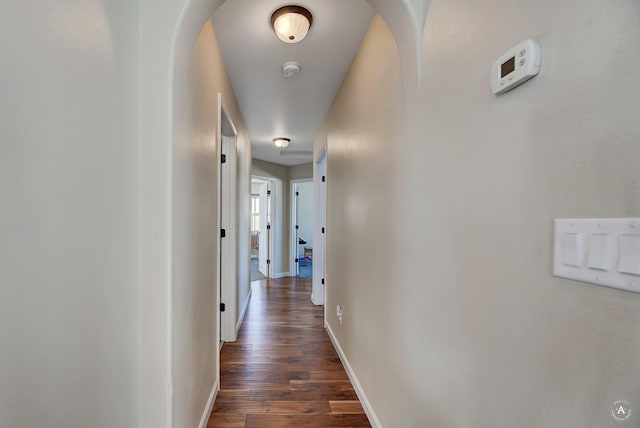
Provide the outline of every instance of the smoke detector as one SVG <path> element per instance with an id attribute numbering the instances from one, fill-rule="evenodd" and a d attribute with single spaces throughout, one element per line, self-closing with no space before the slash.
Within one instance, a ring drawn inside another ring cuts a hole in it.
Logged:
<path id="1" fill-rule="evenodd" d="M 301 68 L 299 64 L 295 62 L 291 61 L 292 62 L 286 62 L 283 66 L 282 71 L 284 76 L 288 78 L 292 77 L 298 73 L 300 72 Z"/>

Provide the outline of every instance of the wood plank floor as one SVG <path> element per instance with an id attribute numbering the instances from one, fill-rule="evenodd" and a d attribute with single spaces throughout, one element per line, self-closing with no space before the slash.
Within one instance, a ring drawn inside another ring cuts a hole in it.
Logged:
<path id="1" fill-rule="evenodd" d="M 207 428 L 220 427 L 235 428 L 316 427 L 371 427 L 352 386 L 323 326 L 323 308 L 310 302 L 311 280 L 307 279 L 284 278 L 253 282 L 251 301 L 237 341 L 224 344 L 221 354 L 221 389 L 217 397 Z"/>

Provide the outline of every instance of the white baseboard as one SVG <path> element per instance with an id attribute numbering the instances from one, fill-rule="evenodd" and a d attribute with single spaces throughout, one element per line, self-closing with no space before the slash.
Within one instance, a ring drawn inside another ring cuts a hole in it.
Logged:
<path id="1" fill-rule="evenodd" d="M 200 421 L 199 428 L 206 428 L 209 419 L 219 390 L 218 385 L 218 381 L 216 381 L 213 387 L 204 412 L 202 416 Z"/>
<path id="2" fill-rule="evenodd" d="M 372 428 L 382 428 L 382 426 L 374 411 L 355 374 L 338 341 L 329 324 L 325 320 L 325 328 L 327 331 L 333 345 L 336 350 L 343 365 L 359 399 L 372 426 Z"/>
<path id="3" fill-rule="evenodd" d="M 249 304 L 251 299 L 252 291 L 251 287 L 249 287 L 249 291 L 246 299 L 242 306 L 242 308 L 240 312 L 238 321 L 236 326 L 235 335 L 237 337 L 247 310 Z"/>
<path id="4" fill-rule="evenodd" d="M 274 280 L 275 279 L 279 279 L 281 278 L 290 277 L 291 276 L 290 272 L 280 272 L 282 273 L 277 273 L 273 275 Z"/>

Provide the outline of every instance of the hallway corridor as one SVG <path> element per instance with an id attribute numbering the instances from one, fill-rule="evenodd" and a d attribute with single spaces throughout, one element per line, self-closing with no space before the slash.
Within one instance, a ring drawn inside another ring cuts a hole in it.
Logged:
<path id="1" fill-rule="evenodd" d="M 207 427 L 245 427 L 249 428 L 296 427 L 371 427 L 355 392 L 323 326 L 323 306 L 313 306 L 310 300 L 311 280 L 306 279 L 285 278 L 277 280 L 252 282 L 252 298 L 237 341 L 224 344 L 221 354 L 221 389 L 218 395 Z"/>

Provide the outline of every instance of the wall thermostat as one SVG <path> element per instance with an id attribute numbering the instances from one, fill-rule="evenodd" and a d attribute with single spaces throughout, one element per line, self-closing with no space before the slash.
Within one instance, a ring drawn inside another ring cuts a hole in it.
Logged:
<path id="1" fill-rule="evenodd" d="M 510 90 L 523 83 L 538 74 L 541 64 L 541 50 L 539 45 L 536 41 L 529 39 L 517 45 L 510 49 L 498 58 L 492 67 L 490 81 L 493 94 L 499 94 Z"/>

